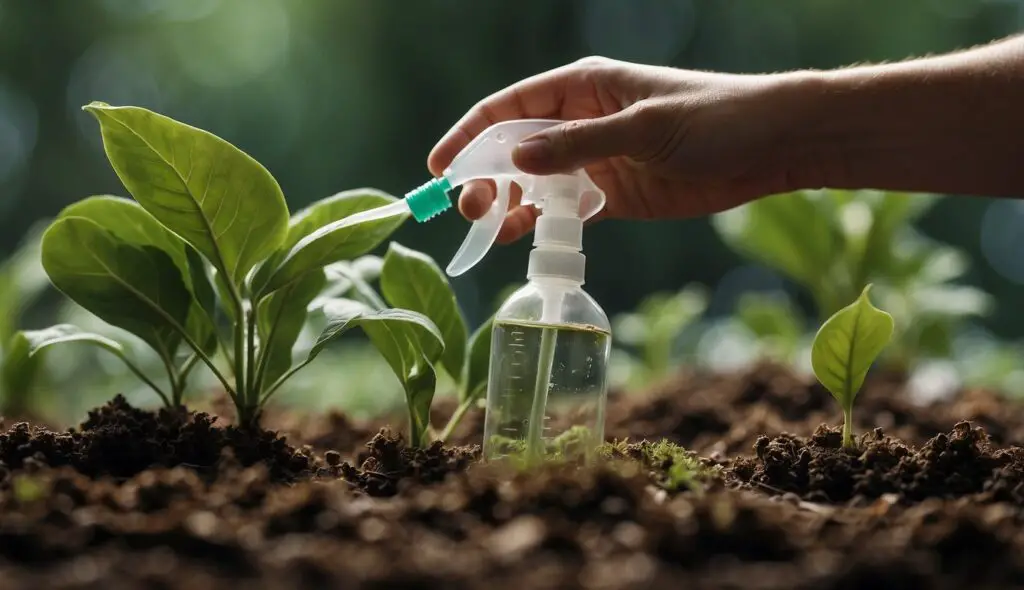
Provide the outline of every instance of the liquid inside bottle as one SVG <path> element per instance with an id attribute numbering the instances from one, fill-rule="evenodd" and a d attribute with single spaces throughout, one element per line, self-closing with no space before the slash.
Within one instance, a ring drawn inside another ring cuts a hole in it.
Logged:
<path id="1" fill-rule="evenodd" d="M 590 459 L 594 450 L 603 442 L 607 385 L 606 378 L 611 339 L 608 332 L 595 327 L 579 325 L 550 325 L 513 321 L 496 321 L 493 327 L 491 359 L 483 451 L 486 459 L 514 458 L 532 463 L 545 459 Z"/>

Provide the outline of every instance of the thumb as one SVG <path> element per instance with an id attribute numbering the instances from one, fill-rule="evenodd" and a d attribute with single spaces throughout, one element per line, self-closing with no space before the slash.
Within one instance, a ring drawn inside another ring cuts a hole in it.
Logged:
<path id="1" fill-rule="evenodd" d="M 642 151 L 648 137 L 639 124 L 636 109 L 632 107 L 608 116 L 570 121 L 554 126 L 527 137 L 517 145 L 512 154 L 515 165 L 525 172 L 535 174 L 567 173 L 585 166 L 596 160 L 617 156 L 628 156 Z"/>

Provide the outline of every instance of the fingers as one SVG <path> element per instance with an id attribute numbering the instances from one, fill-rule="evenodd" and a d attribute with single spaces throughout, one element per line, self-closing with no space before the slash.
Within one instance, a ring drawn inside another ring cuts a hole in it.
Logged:
<path id="1" fill-rule="evenodd" d="M 619 112 L 603 117 L 570 121 L 550 128 L 526 138 L 515 148 L 512 155 L 515 165 L 525 172 L 533 174 L 549 174 L 570 172 L 601 159 L 617 156 L 634 156 L 651 151 L 651 146 L 657 144 L 658 124 L 646 113 L 651 112 L 651 107 L 641 102 Z"/>
<path id="2" fill-rule="evenodd" d="M 506 212 L 503 224 L 496 239 L 497 243 L 506 244 L 516 241 L 532 230 L 539 212 L 532 206 L 521 206 L 522 190 L 518 185 L 513 183 L 510 192 L 509 210 Z M 496 195 L 493 181 L 476 180 L 465 184 L 459 199 L 459 210 L 467 218 L 472 221 L 478 220 L 489 210 L 493 203 Z"/>
<path id="3" fill-rule="evenodd" d="M 458 204 L 460 213 L 469 220 L 474 221 L 482 217 L 489 209 L 495 198 L 495 187 L 493 181 L 474 180 L 465 183 L 459 196 Z"/>
<path id="4" fill-rule="evenodd" d="M 488 127 L 502 121 L 523 118 L 545 118 L 554 116 L 560 111 L 565 98 L 566 81 L 572 65 L 567 65 L 524 79 L 485 98 L 472 107 L 439 141 L 428 156 L 428 168 L 433 175 L 439 176 L 461 150 L 474 138 Z"/>

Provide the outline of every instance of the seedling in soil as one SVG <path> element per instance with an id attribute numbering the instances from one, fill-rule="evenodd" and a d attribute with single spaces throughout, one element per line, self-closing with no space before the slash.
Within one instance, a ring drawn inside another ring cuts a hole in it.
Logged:
<path id="1" fill-rule="evenodd" d="M 443 441 L 448 439 L 466 412 L 474 406 L 486 390 L 489 366 L 492 319 L 488 319 L 470 336 L 453 290 L 445 274 L 429 256 L 392 241 L 385 256 L 380 276 L 381 291 L 387 304 L 417 312 L 430 319 L 438 327 L 444 347 L 437 364 L 458 384 L 459 405 L 437 437 Z M 423 443 L 432 434 L 429 422 L 429 411 L 434 393 L 434 379 L 417 383 L 404 381 L 411 420 L 414 424 L 413 444 Z"/>
<path id="2" fill-rule="evenodd" d="M 854 302 L 841 309 L 824 323 L 816 334 L 812 347 L 811 356 L 812 368 L 817 378 L 839 403 L 844 414 L 843 446 L 847 448 L 855 447 L 852 431 L 852 410 L 854 401 L 870 367 L 891 338 L 894 330 L 894 323 L 891 315 L 873 306 L 867 296 L 872 284 L 868 284 Z"/>
<path id="3" fill-rule="evenodd" d="M 65 325 L 26 334 L 33 353 L 61 342 L 90 342 L 116 354 L 170 406 L 180 406 L 189 374 L 198 363 L 207 366 L 234 401 L 241 425 L 254 426 L 265 403 L 289 377 L 314 359 L 330 341 L 355 325 L 364 328 L 411 393 L 433 388 L 433 364 L 445 351 L 441 332 L 431 320 L 417 311 L 375 308 L 354 299 L 330 298 L 322 305 L 328 325 L 303 361 L 294 363 L 293 348 L 307 319 L 309 304 L 330 287 L 324 267 L 360 257 L 376 247 L 406 219 L 404 215 L 339 229 L 338 222 L 351 214 L 394 202 L 396 198 L 371 188 L 347 191 L 314 203 L 290 217 L 282 191 L 272 175 L 254 159 L 218 136 L 142 108 L 113 106 L 95 101 L 83 108 L 99 121 L 104 147 L 114 170 L 135 200 L 112 196 L 93 196 L 67 207 L 43 234 L 42 264 L 55 287 L 99 318 L 138 337 L 152 347 L 167 368 L 168 392 L 129 361 L 118 342 Z M 410 399 L 410 407 L 430 407 L 422 398 Z M 227 369 L 214 361 L 223 356 Z"/>

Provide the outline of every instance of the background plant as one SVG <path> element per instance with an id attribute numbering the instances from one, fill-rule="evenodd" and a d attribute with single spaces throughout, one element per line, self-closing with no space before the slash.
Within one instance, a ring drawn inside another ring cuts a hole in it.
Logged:
<path id="1" fill-rule="evenodd" d="M 613 318 L 614 350 L 619 366 L 617 371 L 625 373 L 625 377 L 619 378 L 619 385 L 631 388 L 641 387 L 670 375 L 677 365 L 682 353 L 680 342 L 682 333 L 697 321 L 707 308 L 708 300 L 707 290 L 703 286 L 694 284 L 675 292 L 653 293 L 644 298 L 635 311 L 618 314 Z"/>
<path id="2" fill-rule="evenodd" d="M 49 283 L 39 261 L 40 244 L 45 222 L 33 225 L 22 240 L 17 250 L 8 258 L 0 262 L 0 414 L 8 417 L 25 416 L 35 410 L 40 400 L 33 396 L 40 378 L 42 357 L 29 357 L 30 347 L 28 341 L 17 332 L 17 327 L 23 323 L 23 318 L 49 287 Z"/>
<path id="3" fill-rule="evenodd" d="M 900 318 L 893 343 L 884 359 L 887 368 L 907 370 L 920 358 L 948 355 L 955 332 L 966 320 L 983 316 L 991 310 L 992 298 L 981 289 L 954 283 L 968 272 L 969 262 L 961 250 L 929 239 L 914 228 L 914 224 L 938 202 L 940 196 L 864 190 L 856 191 L 822 190 L 781 194 L 762 199 L 715 217 L 712 223 L 724 241 L 737 252 L 777 270 L 806 289 L 811 294 L 820 322 L 834 315 L 846 302 L 854 299 L 869 282 L 877 284 L 877 298 Z M 777 326 L 788 331 L 792 326 Z"/>

